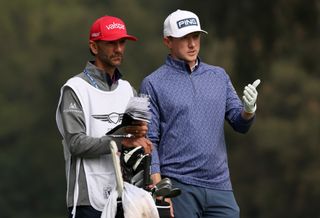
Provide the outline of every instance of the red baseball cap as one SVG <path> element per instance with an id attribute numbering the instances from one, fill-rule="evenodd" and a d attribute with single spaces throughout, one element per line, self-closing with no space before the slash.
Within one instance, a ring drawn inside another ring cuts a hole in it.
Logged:
<path id="1" fill-rule="evenodd" d="M 91 26 L 89 39 L 93 41 L 101 40 L 106 41 L 114 41 L 123 38 L 134 41 L 137 41 L 137 38 L 131 35 L 127 35 L 126 27 L 123 21 L 120 19 L 116 17 L 108 16 L 104 16 L 99 18 L 94 22 L 92 26 Z"/>

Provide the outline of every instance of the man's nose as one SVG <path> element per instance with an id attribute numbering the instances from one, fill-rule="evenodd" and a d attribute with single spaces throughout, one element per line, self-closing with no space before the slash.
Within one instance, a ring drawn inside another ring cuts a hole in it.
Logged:
<path id="1" fill-rule="evenodd" d="M 117 42 L 114 44 L 114 49 L 117 51 L 121 51 L 123 48 L 123 43 Z"/>
<path id="2" fill-rule="evenodd" d="M 195 45 L 195 39 L 191 38 L 190 39 L 189 37 L 188 42 L 189 47 L 194 47 Z"/>

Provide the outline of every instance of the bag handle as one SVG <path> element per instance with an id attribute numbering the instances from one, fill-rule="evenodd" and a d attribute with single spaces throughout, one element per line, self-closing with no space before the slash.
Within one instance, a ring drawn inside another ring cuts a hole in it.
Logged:
<path id="1" fill-rule="evenodd" d="M 117 187 L 118 196 L 121 197 L 123 192 L 123 186 L 124 188 L 123 181 L 120 165 L 120 160 L 118 154 L 118 148 L 115 141 L 112 140 L 110 143 L 111 152 L 112 156 L 113 164 L 115 171 Z"/>

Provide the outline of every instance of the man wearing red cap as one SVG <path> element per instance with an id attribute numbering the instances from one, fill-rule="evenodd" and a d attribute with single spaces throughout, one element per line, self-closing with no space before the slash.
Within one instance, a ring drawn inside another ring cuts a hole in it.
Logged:
<path id="1" fill-rule="evenodd" d="M 67 186 L 67 204 L 69 211 L 69 217 L 85 218 L 97 218 L 101 216 L 101 212 L 109 196 L 110 192 L 115 185 L 115 178 L 109 146 L 111 140 L 115 140 L 119 146 L 121 144 L 126 147 L 133 147 L 142 146 L 147 154 L 151 152 L 152 144 L 145 136 L 147 129 L 147 124 L 144 122 L 137 122 L 134 126 L 130 126 L 125 129 L 125 134 L 133 134 L 135 138 L 115 138 L 104 134 L 121 123 L 123 113 L 130 98 L 136 95 L 136 91 L 132 87 L 129 82 L 121 79 L 121 74 L 118 67 L 122 62 L 127 40 L 136 41 L 136 37 L 127 34 L 126 27 L 124 23 L 121 19 L 110 16 L 103 16 L 95 21 L 90 29 L 89 44 L 90 51 L 95 58 L 94 61 L 89 61 L 83 71 L 66 82 L 61 89 L 61 94 L 56 115 L 56 120 L 58 128 L 64 140 L 62 140 L 66 164 Z"/>

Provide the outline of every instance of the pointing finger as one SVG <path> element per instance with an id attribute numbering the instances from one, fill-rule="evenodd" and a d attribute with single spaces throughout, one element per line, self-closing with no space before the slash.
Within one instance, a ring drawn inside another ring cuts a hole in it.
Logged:
<path id="1" fill-rule="evenodd" d="M 258 79 L 254 81 L 252 85 L 256 88 L 257 88 L 257 87 L 260 83 L 261 82 L 260 79 Z"/>

